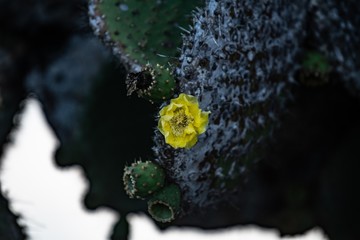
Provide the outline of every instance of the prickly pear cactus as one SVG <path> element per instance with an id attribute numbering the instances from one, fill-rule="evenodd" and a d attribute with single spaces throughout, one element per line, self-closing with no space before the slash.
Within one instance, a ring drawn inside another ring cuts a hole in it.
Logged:
<path id="1" fill-rule="evenodd" d="M 56 1 L 50 4 L 42 0 L 30 0 L 29 8 L 17 8 L 21 1 L 15 0 L 10 2 L 0 1 L 0 42 L 11 44 L 0 51 L 0 73 L 0 130 L 1 144 L 5 142 L 13 123 L 14 115 L 26 94 L 35 95 L 42 103 L 44 112 L 60 143 L 55 159 L 59 166 L 81 165 L 90 187 L 84 199 L 85 206 L 92 210 L 102 206 L 109 207 L 121 215 L 114 227 L 111 240 L 123 240 L 128 238 L 129 228 L 126 213 L 144 211 L 162 229 L 175 225 L 197 226 L 211 229 L 239 224 L 255 223 L 262 226 L 275 227 L 283 234 L 298 234 L 316 226 L 324 228 L 331 239 L 359 239 L 354 221 L 346 216 L 359 201 L 355 194 L 357 178 L 359 118 L 359 68 L 359 34 L 356 27 L 360 25 L 360 4 L 355 1 L 287 1 L 215 0 L 198 1 L 164 0 L 100 0 Z M 78 30 L 75 26 L 83 26 L 82 15 L 75 9 L 88 9 L 92 28 Z M 22 52 L 21 67 L 11 67 L 8 63 L 18 52 Z M 96 38 L 90 35 L 93 29 L 117 58 L 113 58 Z M 10 216 L 6 201 L 2 206 L 0 200 L 0 218 Z M 148 159 L 149 169 L 143 163 L 133 166 L 127 164 L 139 158 Z M 156 106 L 128 95 L 132 92 L 157 104 Z M 21 84 L 25 78 L 26 92 Z"/>
<path id="2" fill-rule="evenodd" d="M 177 216 L 171 224 L 185 224 L 189 222 L 203 226 L 202 219 L 194 216 L 200 213 L 206 216 L 220 213 L 213 210 L 225 202 L 230 204 L 227 210 L 236 212 L 236 207 L 245 192 L 246 184 L 252 177 L 252 173 L 259 163 L 266 162 L 270 142 L 274 141 L 273 137 L 281 125 L 282 119 L 294 97 L 299 74 L 305 76 L 304 82 L 309 80 L 309 73 L 324 75 L 341 70 L 335 63 L 340 63 L 340 66 L 351 65 L 340 61 L 334 50 L 329 54 L 323 54 L 323 47 L 317 47 L 309 43 L 314 38 L 328 44 L 316 28 L 322 26 L 321 17 L 330 7 L 331 3 L 324 8 L 317 8 L 318 2 L 297 1 L 287 5 L 280 1 L 271 2 L 267 1 L 254 2 L 250 1 L 224 1 L 208 0 L 205 8 L 195 11 L 193 25 L 184 38 L 178 63 L 174 62 L 175 71 L 171 73 L 176 80 L 175 95 L 171 96 L 171 91 L 166 97 L 154 92 L 158 87 L 152 61 L 148 67 L 143 63 L 129 61 L 127 58 L 138 55 L 123 51 L 115 44 L 114 52 L 130 69 L 127 82 L 129 92 L 135 91 L 139 94 L 153 100 L 155 95 L 159 102 L 169 97 L 173 98 L 182 93 L 196 97 L 201 110 L 211 112 L 208 125 L 204 134 L 200 135 L 196 144 L 188 149 L 175 149 L 167 144 L 159 130 L 155 130 L 154 143 L 154 161 L 165 169 L 168 181 L 176 184 L 180 189 L 181 205 Z M 95 33 L 110 41 L 116 38 L 109 30 L 106 14 L 101 15 L 101 7 L 98 2 L 90 1 L 90 22 L 94 27 Z M 128 11 L 132 5 L 125 2 L 118 2 L 116 12 Z M 319 52 L 320 55 L 303 56 L 304 49 Z M 352 64 L 352 73 L 356 74 L 356 64 Z M 315 26 L 307 28 L 309 22 L 314 22 Z M 169 101 L 163 101 L 160 111 Z M 347 39 L 337 36 L 335 38 L 342 41 Z M 134 40 L 138 45 L 142 46 L 141 41 Z M 121 30 L 114 35 L 121 36 Z M 228 222 L 237 222 L 233 219 Z M 156 221 L 160 219 L 153 216 Z M 152 216 L 154 212 L 149 210 Z"/>
<path id="3" fill-rule="evenodd" d="M 183 213 L 214 206 L 223 201 L 236 202 L 250 166 L 262 158 L 263 146 L 279 122 L 277 117 L 285 110 L 284 106 L 290 94 L 289 87 L 299 66 L 294 63 L 300 50 L 300 43 L 304 37 L 304 27 L 306 14 L 304 2 L 291 5 L 291 9 L 298 13 L 294 16 L 289 9 L 274 4 L 270 5 L 258 2 L 244 4 L 237 1 L 221 1 L 210 0 L 204 9 L 196 13 L 193 30 L 184 40 L 180 62 L 175 74 L 179 80 L 179 91 L 196 96 L 202 109 L 210 111 L 209 124 L 205 133 L 199 136 L 199 142 L 190 149 L 174 149 L 165 143 L 161 135 L 156 133 L 154 150 L 157 162 L 169 171 L 169 176 L 184 190 L 183 197 L 184 204 Z M 266 12 L 276 12 L 276 15 L 268 16 Z M 239 28 L 242 23 L 246 23 L 247 28 Z M 278 24 L 276 29 L 272 27 L 274 23 Z M 210 30 L 203 26 L 213 26 Z M 282 50 L 277 46 L 283 46 Z M 288 59 L 287 63 L 282 61 Z"/>

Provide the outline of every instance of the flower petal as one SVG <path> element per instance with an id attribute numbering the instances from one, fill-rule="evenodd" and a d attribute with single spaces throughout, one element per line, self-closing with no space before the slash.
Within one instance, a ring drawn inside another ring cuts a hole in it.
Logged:
<path id="1" fill-rule="evenodd" d="M 159 131 L 163 134 L 165 138 L 165 142 L 175 148 L 189 148 L 195 145 L 198 140 L 198 135 L 205 132 L 208 121 L 208 116 L 210 112 L 204 112 L 199 108 L 199 104 L 196 97 L 182 93 L 181 93 L 178 98 L 172 99 L 169 105 L 162 108 L 159 113 L 160 117 L 158 124 Z"/>

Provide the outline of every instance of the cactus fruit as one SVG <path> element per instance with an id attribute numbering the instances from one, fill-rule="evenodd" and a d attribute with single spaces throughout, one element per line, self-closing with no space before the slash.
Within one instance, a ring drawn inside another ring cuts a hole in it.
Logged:
<path id="1" fill-rule="evenodd" d="M 152 218 L 159 222 L 165 223 L 173 221 L 178 213 L 180 209 L 181 192 L 178 186 L 174 184 L 172 184 L 165 187 L 155 194 L 148 202 L 148 211 Z"/>
<path id="2" fill-rule="evenodd" d="M 128 194 L 130 198 L 134 198 L 134 197 L 142 199 L 151 195 L 163 187 L 165 179 L 165 174 L 163 169 L 153 162 L 147 161 L 144 162 L 138 161 L 130 165 L 132 166 L 126 166 L 124 170 L 123 179 L 125 190 L 127 194 Z"/>
<path id="3" fill-rule="evenodd" d="M 175 80 L 171 73 L 169 68 L 165 68 L 165 67 L 158 64 L 153 68 L 150 64 L 146 64 L 140 72 L 130 72 L 127 77 L 126 81 L 128 90 L 128 95 L 131 95 L 135 90 L 139 97 L 142 97 L 152 102 L 154 101 L 158 102 L 163 101 L 173 96 L 175 89 Z"/>

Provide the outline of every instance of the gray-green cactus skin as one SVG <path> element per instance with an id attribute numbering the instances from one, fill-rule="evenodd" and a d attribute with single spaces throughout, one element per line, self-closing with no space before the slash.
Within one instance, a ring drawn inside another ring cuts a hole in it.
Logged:
<path id="1" fill-rule="evenodd" d="M 234 202 L 238 201 L 237 194 L 243 188 L 242 183 L 247 179 L 247 174 L 254 164 L 265 157 L 264 147 L 280 123 L 279 118 L 286 109 L 286 104 L 291 95 L 291 85 L 299 68 L 295 62 L 301 50 L 301 43 L 305 37 L 304 30 L 306 15 L 306 2 L 298 1 L 291 5 L 290 9 L 280 7 L 280 3 L 268 5 L 262 2 L 219 1 L 209 0 L 205 8 L 195 13 L 193 30 L 184 39 L 180 61 L 175 75 L 179 81 L 179 92 L 197 96 L 201 109 L 211 112 L 206 133 L 200 136 L 197 144 L 190 149 L 176 150 L 166 144 L 161 134 L 156 134 L 154 150 L 157 162 L 166 169 L 174 182 L 187 191 L 182 196 L 187 205 L 183 213 L 215 206 L 223 201 Z M 278 14 L 269 16 L 266 12 L 275 12 Z M 298 13 L 295 15 L 289 14 L 292 10 Z M 278 28 L 272 27 L 275 21 Z M 246 27 L 242 28 L 242 23 L 246 23 Z M 288 63 L 282 60 L 288 58 Z M 210 29 L 203 26 L 212 26 Z M 284 46 L 280 50 L 278 46 Z"/>

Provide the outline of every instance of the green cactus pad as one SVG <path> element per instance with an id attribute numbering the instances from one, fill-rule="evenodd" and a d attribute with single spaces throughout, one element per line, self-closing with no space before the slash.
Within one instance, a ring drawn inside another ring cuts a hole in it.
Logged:
<path id="1" fill-rule="evenodd" d="M 142 199 L 151 195 L 163 187 L 165 179 L 165 174 L 163 169 L 156 164 L 152 162 L 148 161 L 144 162 L 139 161 L 134 163 L 130 166 L 125 167 L 124 172 L 123 178 L 124 186 L 126 192 L 130 198 L 134 198 L 134 197 Z"/>
<path id="2" fill-rule="evenodd" d="M 152 218 L 159 222 L 165 223 L 173 221 L 180 208 L 181 193 L 179 187 L 174 184 L 165 187 L 154 195 L 148 202 L 148 211 Z"/>
<path id="3" fill-rule="evenodd" d="M 128 95 L 135 91 L 138 95 L 140 97 L 146 98 L 152 102 L 155 101 L 163 101 L 172 97 L 176 86 L 174 77 L 171 74 L 170 69 L 162 66 L 158 64 L 153 68 L 150 64 L 146 64 L 139 73 L 129 73 L 127 77 Z"/>
<path id="4" fill-rule="evenodd" d="M 201 0 L 164 0 L 160 1 L 154 0 L 90 0 L 89 5 L 89 9 L 90 23 L 97 35 L 101 36 L 105 43 L 111 46 L 115 55 L 119 56 L 128 68 L 128 69 L 138 71 L 140 67 L 148 63 L 157 63 L 164 65 L 169 62 L 170 58 L 175 57 L 182 42 L 181 29 L 189 26 L 191 18 L 191 11 L 201 4 Z"/>

